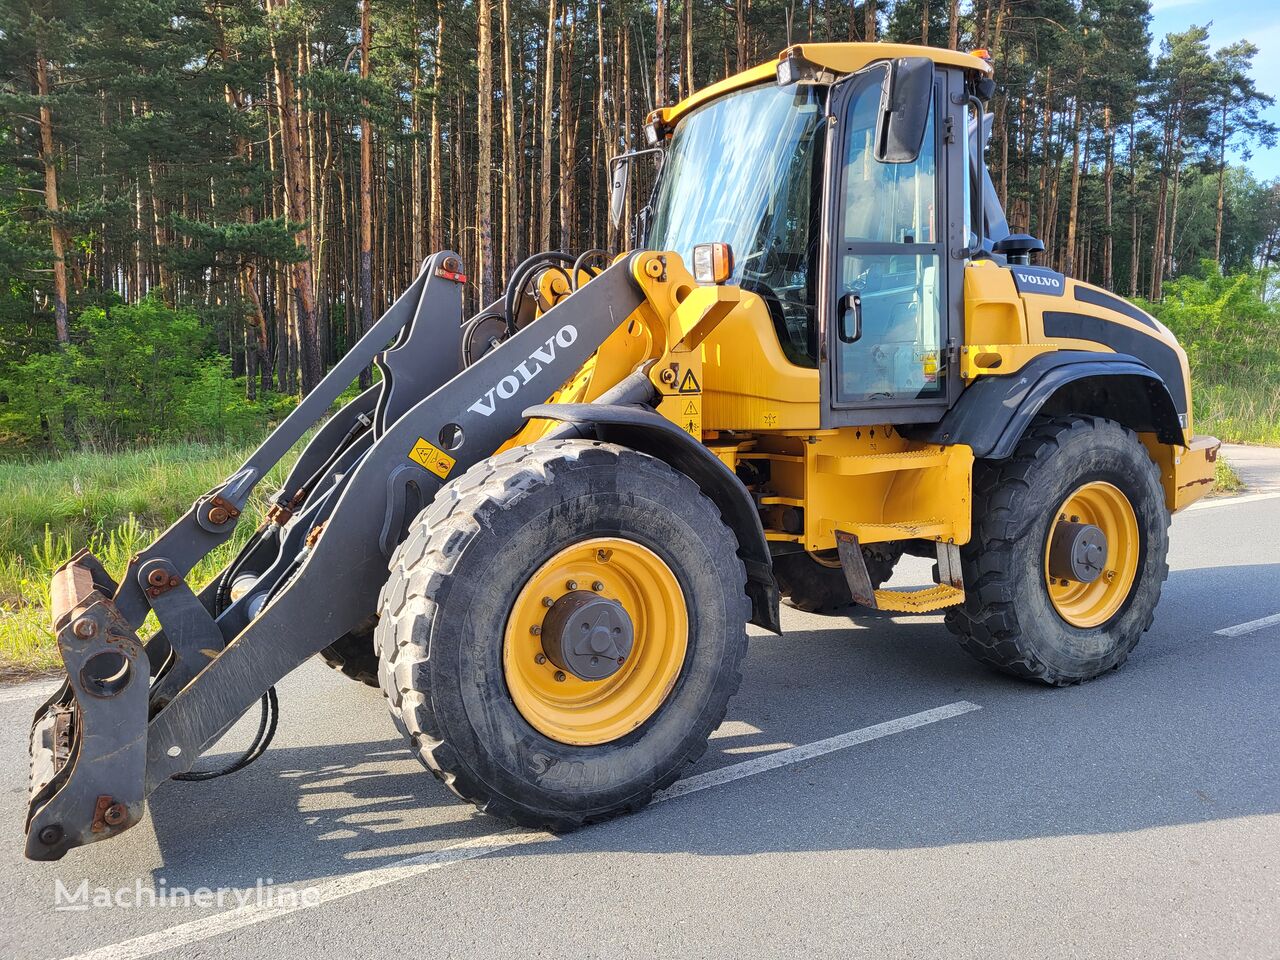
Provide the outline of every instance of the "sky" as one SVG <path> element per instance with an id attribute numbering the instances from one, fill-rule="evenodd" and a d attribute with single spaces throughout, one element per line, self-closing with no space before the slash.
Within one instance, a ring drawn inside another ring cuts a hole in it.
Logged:
<path id="1" fill-rule="evenodd" d="M 1191 25 L 1208 25 L 1212 51 L 1240 39 L 1250 40 L 1260 51 L 1254 62 L 1253 75 L 1258 89 L 1278 100 L 1266 114 L 1274 122 L 1280 124 L 1280 0 L 1153 0 L 1151 28 L 1155 50 L 1166 33 L 1188 29 Z M 1280 177 L 1280 146 L 1265 150 L 1255 149 L 1245 165 L 1261 180 Z"/>

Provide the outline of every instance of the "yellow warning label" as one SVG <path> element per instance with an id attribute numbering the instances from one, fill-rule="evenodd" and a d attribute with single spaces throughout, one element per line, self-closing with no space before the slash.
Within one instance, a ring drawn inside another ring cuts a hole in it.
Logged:
<path id="1" fill-rule="evenodd" d="M 442 479 L 446 479 L 456 460 L 423 438 L 420 438 L 409 453 L 408 458 L 422 466 Z"/>
<path id="2" fill-rule="evenodd" d="M 700 402 L 700 397 L 690 397 L 679 402 L 680 417 L 678 421 L 679 426 L 694 437 L 701 439 L 702 432 Z"/>
<path id="3" fill-rule="evenodd" d="M 678 387 L 678 392 L 682 394 L 695 393 L 699 393 L 701 389 L 692 369 L 687 369 Z"/>

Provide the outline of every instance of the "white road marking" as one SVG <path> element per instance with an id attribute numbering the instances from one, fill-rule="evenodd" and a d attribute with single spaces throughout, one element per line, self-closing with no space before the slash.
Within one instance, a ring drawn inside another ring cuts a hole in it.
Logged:
<path id="1" fill-rule="evenodd" d="M 309 890 L 319 892 L 281 904 L 247 905 L 66 958 L 70 960 L 138 960 L 362 892 L 397 883 L 457 863 L 468 861 L 525 844 L 555 841 L 562 838 L 546 832 L 516 828 L 498 833 L 472 838 L 439 850 L 411 857 L 385 866 L 360 871 L 312 885 Z M 981 709 L 978 705 L 964 700 L 718 769 L 682 780 L 654 797 L 654 804 L 663 802 L 898 733 Z"/>
<path id="2" fill-rule="evenodd" d="M 1232 626 L 1215 631 L 1216 635 L 1231 637 L 1242 636 L 1273 625 L 1280 624 L 1280 613 L 1272 615 Z"/>
<path id="3" fill-rule="evenodd" d="M 1268 500 L 1280 498 L 1280 491 L 1262 493 L 1233 497 L 1224 497 L 1198 501 L 1185 508 L 1184 512 L 1194 511 L 1227 506 Z"/>
<path id="4" fill-rule="evenodd" d="M 50 696 L 61 684 L 57 681 L 50 682 L 28 682 L 6 688 L 0 688 L 0 703 L 27 700 L 44 699 Z"/>
<path id="5" fill-rule="evenodd" d="M 845 748 L 981 709 L 969 701 L 958 701 L 947 705 L 807 744 L 794 747 L 765 756 L 709 771 L 677 782 L 671 787 L 655 796 L 655 802 L 665 801 L 788 765 L 822 756 Z"/>

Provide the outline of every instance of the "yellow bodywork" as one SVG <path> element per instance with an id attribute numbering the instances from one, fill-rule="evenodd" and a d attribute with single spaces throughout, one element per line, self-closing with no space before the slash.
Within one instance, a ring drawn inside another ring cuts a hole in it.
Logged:
<path id="1" fill-rule="evenodd" d="M 755 492 L 769 540 L 793 543 L 814 554 L 834 550 L 836 530 L 854 534 L 864 544 L 920 538 L 961 545 L 971 537 L 973 451 L 967 446 L 927 444 L 903 437 L 892 424 L 821 430 L 819 370 L 790 363 L 783 351 L 763 300 L 734 286 L 699 286 L 676 253 L 652 252 L 633 260 L 633 274 L 646 299 L 616 330 L 587 364 L 549 400 L 556 403 L 592 401 L 636 369 L 644 369 L 660 396 L 657 412 L 701 440 Z M 1177 352 L 1188 397 L 1191 385 L 1185 356 L 1171 334 L 1157 324 L 1143 324 L 1122 313 L 1074 299 L 1075 288 L 1088 286 L 1067 278 L 1062 297 L 1019 292 L 1010 271 L 980 258 L 964 268 L 964 335 L 958 373 L 966 386 L 980 378 L 1011 376 L 1044 352 L 1074 349 L 1113 353 L 1105 344 L 1046 336 L 1044 312 L 1061 309 L 1119 324 L 1166 342 Z M 1169 510 L 1178 510 L 1207 492 L 1212 480 L 1216 441 L 1194 437 L 1188 417 L 1181 444 L 1170 445 L 1144 434 L 1143 441 L 1160 470 Z M 921 47 L 881 44 L 800 44 L 782 52 L 837 75 L 852 73 L 878 60 L 915 55 L 989 75 L 990 64 L 969 54 Z M 772 61 L 733 76 L 651 116 L 668 132 L 687 113 L 733 91 L 773 80 L 777 64 Z M 910 601 L 885 593 L 886 607 L 916 611 L 954 604 L 962 594 L 949 587 Z M 533 420 L 508 445 L 530 443 L 554 424 Z M 542 298 L 551 305 L 568 292 L 546 288 Z"/>

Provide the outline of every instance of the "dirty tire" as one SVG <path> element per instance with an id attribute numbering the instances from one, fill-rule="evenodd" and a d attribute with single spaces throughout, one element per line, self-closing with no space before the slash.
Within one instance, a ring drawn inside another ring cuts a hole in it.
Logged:
<path id="1" fill-rule="evenodd" d="M 325 664 L 352 679 L 375 688 L 379 687 L 378 670 L 378 656 L 374 641 L 374 631 L 377 621 L 377 616 L 370 616 L 348 633 L 320 651 L 318 655 Z"/>
<path id="2" fill-rule="evenodd" d="M 967 600 L 947 613 L 945 622 L 967 652 L 980 661 L 1015 676 L 1060 686 L 1092 679 L 1121 665 L 1152 622 L 1163 581 L 1167 578 L 1168 516 L 1158 470 L 1135 434 L 1110 419 L 1074 416 L 1036 419 L 1009 459 L 975 463 L 973 498 L 974 523 L 971 541 L 960 550 Z M 1140 542 L 1135 580 L 1124 603 L 1110 619 L 1096 627 L 1082 629 L 1071 625 L 1058 614 L 1050 599 L 1043 568 L 1045 544 L 1057 508 L 1075 489 L 1092 480 L 1109 482 L 1125 494 L 1136 514 Z"/>
<path id="3" fill-rule="evenodd" d="M 477 464 L 442 489 L 392 558 L 390 577 L 381 595 L 376 640 L 383 688 L 394 722 L 408 737 L 422 762 L 459 796 L 492 815 L 530 827 L 564 831 L 639 809 L 703 753 L 740 683 L 750 605 L 736 537 L 694 482 L 660 461 L 622 446 L 579 440 L 557 440 L 513 449 Z M 659 554 L 682 585 L 689 622 L 688 648 L 678 680 L 657 711 L 633 731 L 608 743 L 573 747 L 546 737 L 524 720 L 508 693 L 503 666 L 504 629 L 515 598 L 530 575 L 565 546 L 599 535 L 631 538 Z"/>
<path id="4" fill-rule="evenodd" d="M 808 551 L 778 555 L 773 558 L 773 572 L 784 602 L 793 607 L 808 612 L 826 614 L 842 612 L 855 605 L 842 569 L 838 566 L 830 566 L 816 559 Z M 900 545 L 886 543 L 863 546 L 862 549 L 872 587 L 878 589 L 890 576 L 902 552 Z M 835 551 L 829 551 L 831 561 L 838 563 Z"/>

